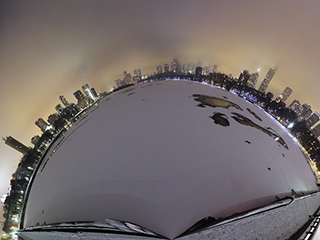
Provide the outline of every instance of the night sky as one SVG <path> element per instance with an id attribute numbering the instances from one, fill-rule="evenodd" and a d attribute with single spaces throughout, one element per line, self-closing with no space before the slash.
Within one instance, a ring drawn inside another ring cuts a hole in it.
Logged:
<path id="1" fill-rule="evenodd" d="M 39 0 L 20 1 L 12 0 L 0 0 L 0 69 L 1 103 L 0 133 L 2 137 L 12 136 L 28 146 L 32 146 L 30 141 L 33 136 L 42 133 L 34 123 L 37 118 L 42 117 L 45 121 L 50 114 L 55 112 L 54 108 L 59 102 L 58 95 L 63 95 L 71 102 L 76 102 L 73 93 L 86 83 L 95 88 L 97 92 L 108 90 L 114 86 L 114 80 L 122 77 L 125 70 L 133 74 L 134 69 L 140 68 L 143 74 L 150 74 L 156 71 L 156 66 L 171 62 L 174 57 L 184 63 L 202 61 L 202 66 L 217 64 L 219 71 L 236 76 L 244 69 L 254 72 L 261 68 L 258 87 L 272 64 L 276 63 L 279 67 L 267 90 L 279 95 L 288 86 L 294 90 L 292 95 L 287 101 L 287 105 L 294 99 L 312 106 L 313 111 L 320 111 L 319 94 L 320 84 L 319 77 L 320 44 L 320 23 L 318 15 L 320 11 L 320 1 L 284 0 L 271 0 L 267 1 L 253 0 L 173 0 L 111 0 L 70 1 L 60 0 L 49 1 Z M 4 144 L 0 144 L 0 196 L 7 193 L 11 176 L 20 160 L 22 155 Z"/>

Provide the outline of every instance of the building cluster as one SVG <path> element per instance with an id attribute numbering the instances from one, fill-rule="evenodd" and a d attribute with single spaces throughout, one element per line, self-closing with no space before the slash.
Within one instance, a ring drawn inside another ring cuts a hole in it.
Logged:
<path id="1" fill-rule="evenodd" d="M 116 85 L 113 91 L 116 91 L 132 85 L 155 80 L 178 79 L 182 79 L 192 81 L 203 82 L 232 92 L 252 103 L 257 105 L 270 114 L 288 129 L 300 142 L 316 165 L 320 170 L 320 144 L 318 138 L 320 135 L 320 124 L 314 125 L 320 121 L 320 115 L 316 112 L 312 113 L 311 107 L 305 103 L 301 105 L 299 101 L 295 99 L 287 108 L 285 102 L 291 94 L 293 90 L 288 87 L 277 97 L 273 100 L 274 94 L 266 91 L 270 82 L 278 69 L 277 65 L 272 65 L 258 89 L 255 88 L 259 77 L 259 69 L 256 73 L 251 73 L 247 70 L 242 71 L 238 78 L 233 77 L 217 71 L 217 65 L 212 65 L 201 67 L 201 62 L 182 64 L 178 59 L 174 59 L 170 64 L 158 65 L 153 75 L 142 75 L 140 69 L 134 71 L 134 76 L 124 70 L 124 78 L 115 80 Z M 40 118 L 34 123 L 42 132 L 41 136 L 37 135 L 31 138 L 31 142 L 35 147 L 27 147 L 12 137 L 8 137 L 4 140 L 6 144 L 23 154 L 22 158 L 15 173 L 12 176 L 10 193 L 7 196 L 4 203 L 4 216 L 6 220 L 3 225 L 3 230 L 8 233 L 15 231 L 18 227 L 20 216 L 23 206 L 26 190 L 32 175 L 41 159 L 45 154 L 48 148 L 60 135 L 65 133 L 88 109 L 110 93 L 105 92 L 98 95 L 94 88 L 90 88 L 88 84 L 82 85 L 82 91 L 78 90 L 73 94 L 78 103 L 69 103 L 64 96 L 59 96 L 61 103 L 57 104 L 55 108 L 56 112 L 49 115 L 47 121 Z"/>
<path id="2" fill-rule="evenodd" d="M 106 96 L 106 92 L 99 95 L 98 96 L 94 88 L 90 88 L 88 84 L 82 85 L 82 91 L 78 90 L 74 93 L 77 103 L 69 103 L 64 96 L 59 96 L 61 103 L 57 104 L 55 108 L 56 112 L 49 115 L 47 121 L 40 118 L 36 120 L 35 125 L 40 128 L 42 134 L 41 136 L 37 135 L 31 138 L 31 143 L 35 146 L 32 148 L 27 146 L 10 136 L 3 139 L 7 145 L 24 154 L 15 172 L 12 176 L 10 191 L 4 201 L 4 215 L 5 221 L 3 225 L 3 230 L 7 233 L 13 232 L 19 228 L 20 215 L 22 211 L 25 194 L 28 185 L 32 175 L 42 157 L 50 145 L 58 136 L 62 134 L 71 126 L 76 122 L 78 118 L 85 114 L 87 108 L 88 109 L 103 97 Z"/>

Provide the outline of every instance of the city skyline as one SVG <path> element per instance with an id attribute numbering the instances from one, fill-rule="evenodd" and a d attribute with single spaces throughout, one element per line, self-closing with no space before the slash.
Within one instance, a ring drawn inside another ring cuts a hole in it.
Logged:
<path id="1" fill-rule="evenodd" d="M 294 91 L 287 101 L 287 106 L 295 99 L 312 106 L 312 111 L 320 111 L 318 78 L 320 71 L 318 67 L 320 52 L 318 45 L 320 40 L 318 15 L 320 3 L 308 1 L 251 1 L 247 0 L 239 1 L 232 0 L 222 1 L 151 1 L 107 1 L 93 0 L 89 2 L 69 1 L 31 1 L 27 2 L 13 1 L 1 1 L 0 6 L 1 24 L 0 33 L 1 41 L 0 71 L 2 114 L 0 129 L 1 137 L 11 136 L 31 147 L 30 138 L 42 132 L 33 124 L 39 117 L 46 120 L 60 101 L 58 97 L 62 94 L 69 102 L 76 101 L 72 93 L 87 83 L 95 88 L 97 93 L 106 91 L 113 87 L 115 80 L 123 77 L 123 71 L 133 74 L 134 69 L 141 69 L 142 73 L 152 73 L 157 71 L 155 66 L 170 64 L 174 57 L 185 63 L 201 61 L 203 66 L 217 64 L 218 70 L 227 74 L 232 73 L 236 78 L 245 68 L 253 74 L 260 68 L 259 77 L 256 87 L 260 86 L 271 65 L 275 63 L 280 67 L 267 88 L 277 96 L 288 86 Z M 15 170 L 22 156 L 21 154 L 2 143 L 0 162 L 0 195 L 6 194 L 9 186 L 11 175 Z"/>

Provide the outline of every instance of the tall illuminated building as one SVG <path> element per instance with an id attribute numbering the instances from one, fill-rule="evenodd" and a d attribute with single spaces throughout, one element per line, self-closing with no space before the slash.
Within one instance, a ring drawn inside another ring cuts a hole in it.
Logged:
<path id="1" fill-rule="evenodd" d="M 91 89 L 88 84 L 86 84 L 82 86 L 82 88 L 86 96 L 89 101 L 89 102 L 93 102 L 97 99 L 96 98 L 91 90 Z"/>
<path id="2" fill-rule="evenodd" d="M 238 83 L 243 85 L 247 85 L 247 82 L 250 76 L 250 74 L 248 70 L 245 70 L 241 73 L 240 74 L 238 78 Z"/>
<path id="3" fill-rule="evenodd" d="M 272 65 L 265 77 L 258 90 L 262 92 L 265 92 L 268 87 L 269 84 L 271 80 L 276 72 L 278 68 L 276 65 Z"/>
<path id="4" fill-rule="evenodd" d="M 141 80 L 142 75 L 141 70 L 141 69 L 139 69 L 137 70 L 138 76 Z"/>
<path id="5" fill-rule="evenodd" d="M 309 129 L 320 120 L 320 116 L 319 113 L 315 112 L 306 120 L 306 125 Z"/>
<path id="6" fill-rule="evenodd" d="M 318 125 L 311 129 L 311 131 L 317 139 L 320 135 L 320 124 L 318 124 Z"/>
<path id="7" fill-rule="evenodd" d="M 35 124 L 40 128 L 42 132 L 44 132 L 49 128 L 49 124 L 46 122 L 41 118 L 37 119 L 39 120 L 36 120 Z"/>
<path id="8" fill-rule="evenodd" d="M 164 73 L 168 73 L 169 71 L 169 64 L 164 64 Z"/>
<path id="9" fill-rule="evenodd" d="M 162 72 L 162 66 L 160 65 L 158 66 L 157 67 L 157 74 L 161 74 Z"/>
<path id="10" fill-rule="evenodd" d="M 171 71 L 175 73 L 181 73 L 182 70 L 181 65 L 181 64 L 178 59 L 175 58 L 175 60 L 174 58 L 171 64 Z"/>
<path id="11" fill-rule="evenodd" d="M 70 104 L 69 103 L 64 96 L 59 96 L 60 101 L 62 102 L 65 107 L 68 107 Z"/>
<path id="12" fill-rule="evenodd" d="M 2 140 L 5 140 L 5 144 L 13 148 L 23 154 L 26 155 L 30 152 L 30 149 L 20 142 L 13 138 L 13 137 L 10 136 L 5 139 Z"/>
<path id="13" fill-rule="evenodd" d="M 83 108 L 86 107 L 88 103 L 87 102 L 84 95 L 83 94 L 80 90 L 77 90 L 77 91 L 73 93 L 73 94 L 77 100 L 78 102 L 77 101 L 77 105 L 79 108 Z"/>
<path id="14" fill-rule="evenodd" d="M 256 84 L 259 77 L 259 73 L 260 69 L 258 69 L 258 71 L 256 73 L 250 74 L 249 78 L 246 85 L 250 87 L 254 88 Z"/>
<path id="15" fill-rule="evenodd" d="M 281 95 L 282 97 L 282 101 L 285 102 L 292 93 L 293 92 L 291 88 L 287 87 L 286 87 L 284 91 L 283 91 Z"/>

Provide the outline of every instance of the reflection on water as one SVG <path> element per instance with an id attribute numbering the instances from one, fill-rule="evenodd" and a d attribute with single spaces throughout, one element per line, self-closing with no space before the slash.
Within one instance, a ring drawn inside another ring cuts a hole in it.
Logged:
<path id="1" fill-rule="evenodd" d="M 269 127 L 265 128 L 255 123 L 251 120 L 241 114 L 235 112 L 231 112 L 232 118 L 237 122 L 242 125 L 250 126 L 259 130 L 275 140 L 277 142 L 285 148 L 288 149 L 288 147 L 284 139 L 271 128 Z M 194 100 L 201 103 L 196 106 L 201 107 L 209 106 L 212 107 L 220 107 L 228 109 L 229 107 L 233 107 L 239 110 L 243 111 L 240 106 L 232 102 L 227 100 L 209 96 L 197 94 L 193 94 Z M 210 118 L 214 120 L 214 123 L 222 126 L 226 127 L 230 125 L 227 115 L 219 112 L 214 112 Z M 263 121 L 257 114 L 248 108 L 247 107 L 247 111 L 253 116 L 260 121 Z"/>
<path id="2" fill-rule="evenodd" d="M 213 107 L 222 107 L 228 109 L 229 107 L 233 107 L 239 110 L 243 111 L 240 106 L 230 101 L 214 97 L 203 95 L 198 94 L 194 94 L 193 96 L 195 101 L 197 101 L 201 103 L 201 104 L 197 105 L 200 107 L 208 106 Z"/>
<path id="3" fill-rule="evenodd" d="M 213 122 L 219 125 L 224 126 L 225 126 L 225 127 L 230 125 L 229 121 L 228 120 L 226 115 L 221 113 L 214 113 L 212 117 L 211 115 L 210 118 L 211 118 L 215 121 Z"/>

